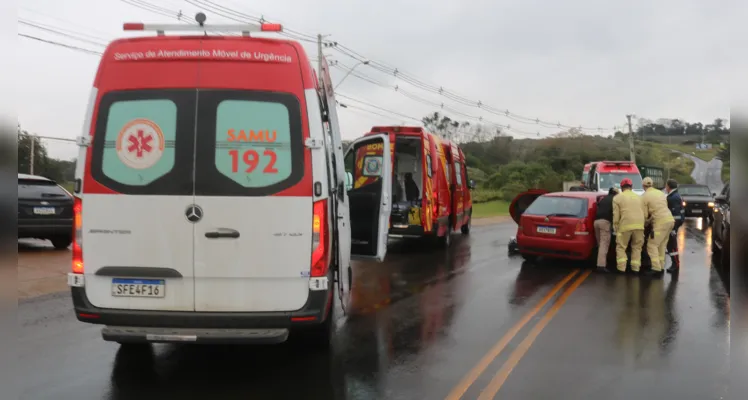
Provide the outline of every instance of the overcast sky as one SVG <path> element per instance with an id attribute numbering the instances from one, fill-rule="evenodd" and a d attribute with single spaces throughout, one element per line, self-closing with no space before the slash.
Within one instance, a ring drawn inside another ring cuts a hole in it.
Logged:
<path id="1" fill-rule="evenodd" d="M 718 117 L 729 118 L 731 83 L 742 80 L 748 67 L 748 53 L 729 49 L 745 48 L 745 38 L 729 30 L 740 25 L 748 13 L 748 1 L 656 0 L 601 1 L 597 0 L 411 0 L 407 1 L 319 0 L 212 0 L 225 8 L 284 24 L 288 28 L 311 35 L 324 34 L 369 59 L 397 68 L 422 82 L 448 90 L 463 97 L 524 116 L 576 126 L 602 127 L 607 133 L 624 124 L 627 112 L 646 118 L 679 118 L 707 123 Z M 19 37 L 16 110 L 23 129 L 45 136 L 74 138 L 80 134 L 86 103 L 100 57 Z M 98 51 L 104 47 L 24 25 L 22 21 L 63 29 L 97 43 L 129 35 L 121 31 L 122 22 L 177 22 L 167 16 L 150 12 L 127 3 L 149 4 L 193 17 L 199 9 L 207 13 L 207 23 L 233 23 L 217 14 L 211 2 L 199 0 L 19 0 L 17 32 Z M 364 64 L 355 73 L 389 86 L 400 85 L 408 93 L 499 124 L 511 125 L 510 133 L 517 137 L 547 136 L 560 130 L 519 122 L 459 103 L 416 87 Z M 338 92 L 417 119 L 437 109 L 351 75 L 340 85 Z M 415 123 L 400 116 L 383 117 L 351 108 L 339 110 L 344 138 L 356 138 L 373 125 Z M 48 142 L 51 156 L 70 159 L 76 155 L 75 144 Z M 342 65 L 353 66 L 356 61 L 334 49 L 324 51 Z M 388 115 L 388 113 L 344 99 L 339 101 Z M 346 72 L 333 69 L 333 80 L 337 83 Z M 305 43 L 309 55 L 316 57 L 315 44 Z M 448 112 L 457 119 L 468 120 Z"/>

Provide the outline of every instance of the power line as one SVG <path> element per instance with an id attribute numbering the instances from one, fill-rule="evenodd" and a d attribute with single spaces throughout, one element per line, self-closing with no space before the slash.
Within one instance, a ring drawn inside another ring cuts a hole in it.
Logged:
<path id="1" fill-rule="evenodd" d="M 25 34 L 19 32 L 18 35 L 25 38 L 34 40 L 70 49 L 82 52 L 89 54 L 102 56 L 102 52 L 97 51 L 84 48 L 44 39 L 38 37 Z"/>
<path id="2" fill-rule="evenodd" d="M 444 104 L 430 101 L 407 91 L 396 85 L 389 85 L 373 79 L 367 76 L 363 76 L 353 71 L 344 65 L 353 77 L 355 77 L 376 85 L 389 89 L 393 89 L 400 94 L 414 101 L 433 107 L 439 108 L 444 114 L 444 111 L 458 115 L 464 118 L 467 118 L 482 124 L 491 125 L 497 128 L 518 133 L 523 135 L 534 136 L 538 134 L 537 132 L 530 132 L 521 130 L 514 128 L 510 125 L 505 125 L 486 119 L 481 116 L 477 116 L 466 113 Z M 338 66 L 343 63 L 336 63 L 333 67 L 346 71 L 345 68 Z"/>
<path id="3" fill-rule="evenodd" d="M 37 29 L 72 39 L 102 47 L 106 47 L 105 43 L 100 42 L 79 37 L 78 35 L 67 33 L 55 27 L 48 25 L 27 21 L 23 19 L 19 19 L 18 22 L 21 24 Z"/>
<path id="4" fill-rule="evenodd" d="M 599 127 L 574 126 L 557 122 L 542 120 L 538 118 L 531 118 L 512 112 L 507 109 L 493 107 L 480 101 L 473 100 L 446 89 L 442 86 L 433 85 L 426 83 L 412 75 L 379 61 L 368 59 L 354 50 L 335 41 L 327 41 L 328 45 L 339 52 L 360 62 L 368 60 L 370 66 L 379 71 L 396 77 L 423 90 L 432 92 L 464 105 L 479 108 L 496 115 L 509 118 L 517 122 L 528 124 L 536 124 L 547 128 L 578 129 L 582 131 L 594 131 L 602 134 L 603 129 Z M 191 4 L 200 7 L 212 8 L 211 12 L 224 16 L 228 13 L 235 17 L 226 17 L 232 19 L 238 17 L 258 21 L 264 20 L 236 10 L 218 4 L 210 0 L 184 0 Z M 295 35 L 297 40 L 314 41 L 314 36 L 283 27 L 285 31 Z M 298 35 L 306 38 L 299 40 Z"/>

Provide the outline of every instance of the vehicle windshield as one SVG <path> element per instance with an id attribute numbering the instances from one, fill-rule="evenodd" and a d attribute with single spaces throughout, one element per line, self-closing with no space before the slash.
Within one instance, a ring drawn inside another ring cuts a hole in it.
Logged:
<path id="1" fill-rule="evenodd" d="M 600 173 L 599 186 L 598 184 L 599 189 L 607 190 L 614 186 L 616 187 L 620 187 L 620 183 L 624 178 L 628 178 L 632 181 L 633 185 L 633 189 L 640 190 L 642 189 L 642 179 L 640 175 L 636 173 Z"/>
<path id="2" fill-rule="evenodd" d="M 553 196 L 541 196 L 528 207 L 524 214 L 529 215 L 568 217 L 583 218 L 587 216 L 587 201 L 584 199 L 567 197 Z"/>
<path id="3" fill-rule="evenodd" d="M 18 198 L 23 199 L 59 198 L 69 197 L 68 193 L 54 182 L 48 181 L 29 179 L 18 179 Z"/>
<path id="4" fill-rule="evenodd" d="M 711 197 L 712 194 L 707 186 L 683 186 L 678 189 L 678 191 L 681 195 L 698 196 L 707 196 Z"/>

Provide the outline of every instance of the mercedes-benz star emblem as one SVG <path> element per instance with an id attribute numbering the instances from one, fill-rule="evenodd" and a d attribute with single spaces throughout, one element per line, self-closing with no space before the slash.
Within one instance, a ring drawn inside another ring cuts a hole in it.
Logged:
<path id="1" fill-rule="evenodd" d="M 185 212 L 185 213 L 187 220 L 193 223 L 200 221 L 203 216 L 203 212 L 202 208 L 197 205 L 193 204 L 193 205 L 188 206 Z"/>

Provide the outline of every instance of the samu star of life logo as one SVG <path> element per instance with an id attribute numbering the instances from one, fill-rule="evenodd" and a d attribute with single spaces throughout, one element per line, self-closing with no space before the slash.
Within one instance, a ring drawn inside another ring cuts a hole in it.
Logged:
<path id="1" fill-rule="evenodd" d="M 162 131 L 156 123 L 146 119 L 136 119 L 126 124 L 120 131 L 116 143 L 116 151 L 119 158 L 123 163 L 129 167 L 136 169 L 146 169 L 151 167 L 157 163 L 161 158 L 163 154 L 165 141 Z"/>

